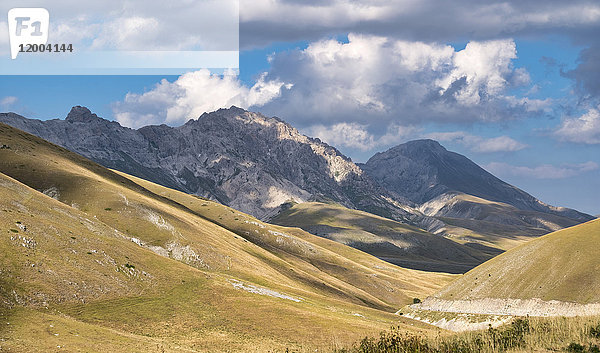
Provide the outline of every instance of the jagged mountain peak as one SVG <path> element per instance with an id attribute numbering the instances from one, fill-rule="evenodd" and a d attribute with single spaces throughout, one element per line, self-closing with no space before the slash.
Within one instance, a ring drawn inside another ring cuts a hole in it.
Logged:
<path id="1" fill-rule="evenodd" d="M 277 117 L 272 117 L 266 116 L 258 112 L 252 112 L 232 105 L 230 108 L 222 108 L 212 112 L 205 112 L 197 119 L 193 119 L 187 122 L 186 125 L 196 126 L 200 124 L 200 126 L 213 123 L 226 123 L 236 125 L 256 124 L 263 128 L 276 127 L 287 130 L 296 135 L 301 135 L 297 129 Z"/>
<path id="2" fill-rule="evenodd" d="M 10 118 L 23 119 L 23 116 L 20 115 L 13 112 L 8 112 L 6 113 L 0 113 L 0 116 L 5 116 Z"/>
<path id="3" fill-rule="evenodd" d="M 102 119 L 92 112 L 86 107 L 80 106 L 73 106 L 65 119 L 65 120 L 69 122 L 88 122 L 100 119 Z"/>
<path id="4" fill-rule="evenodd" d="M 309 147 L 314 153 L 338 160 L 335 164 L 333 174 L 336 179 L 341 174 L 346 174 L 338 168 L 344 163 L 346 168 L 351 168 L 353 173 L 360 175 L 364 172 L 354 164 L 350 158 L 341 153 L 338 149 L 323 142 L 319 139 L 306 136 L 293 126 L 276 116 L 267 116 L 257 112 L 252 112 L 233 106 L 229 108 L 225 108 L 212 112 L 204 113 L 197 119 L 191 120 L 181 127 L 180 130 L 205 131 L 210 131 L 214 134 L 241 139 L 254 140 L 258 135 L 262 138 L 255 143 L 278 143 L 285 140 Z"/>

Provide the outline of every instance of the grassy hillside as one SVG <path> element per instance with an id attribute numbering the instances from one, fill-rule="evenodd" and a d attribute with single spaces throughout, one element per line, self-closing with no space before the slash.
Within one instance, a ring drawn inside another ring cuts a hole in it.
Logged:
<path id="1" fill-rule="evenodd" d="M 420 325 L 390 313 L 415 298 L 430 295 L 452 279 L 451 275 L 428 273 L 400 268 L 358 251 L 300 230 L 269 225 L 224 206 L 113 172 L 68 151 L 5 125 L 0 125 L 0 143 L 10 148 L 0 150 L 0 230 L 5 234 L 0 240 L 0 347 L 16 351 L 48 351 L 60 346 L 69 350 L 96 351 L 263 351 L 291 347 L 302 351 L 350 342 L 366 334 L 378 332 L 394 323 L 412 331 Z"/>
<path id="2" fill-rule="evenodd" d="M 368 213 L 356 210 L 352 210 L 335 204 L 313 203 L 295 204 L 275 217 L 271 222 L 286 226 L 297 226 L 313 234 L 353 247 L 400 266 L 424 270 L 457 273 L 465 272 L 492 257 L 483 251 L 459 244 L 440 236 L 429 233 L 417 228 Z"/>
<path id="3" fill-rule="evenodd" d="M 435 297 L 448 300 L 464 299 L 507 298 L 525 299 L 538 298 L 546 301 L 553 300 L 586 304 L 600 302 L 600 260 L 600 246 L 600 220 L 596 219 L 583 224 L 548 234 L 512 249 L 472 270 L 440 291 Z"/>
<path id="4" fill-rule="evenodd" d="M 394 266 L 371 255 L 331 240 L 316 236 L 298 228 L 285 227 L 262 222 L 218 203 L 161 186 L 139 178 L 116 172 L 159 195 L 178 202 L 202 217 L 223 227 L 241 236 L 279 256 L 290 261 L 295 261 L 299 258 L 327 272 L 333 270 L 334 276 L 351 282 L 368 292 L 392 300 L 399 295 L 398 290 L 403 291 L 410 303 L 414 297 L 420 297 L 426 292 L 435 292 L 434 288 L 441 288 L 441 283 L 449 283 L 456 276 L 440 273 L 431 273 L 416 271 Z M 361 273 L 356 273 L 357 268 L 360 271 L 369 271 L 376 268 L 377 273 L 371 273 L 368 277 L 375 277 L 378 281 L 383 278 L 391 283 L 392 287 L 381 287 L 362 277 Z M 314 246 L 328 251 L 324 255 L 310 249 Z M 309 246 L 309 252 L 305 251 L 300 245 Z M 331 253 L 342 256 L 331 257 Z"/>

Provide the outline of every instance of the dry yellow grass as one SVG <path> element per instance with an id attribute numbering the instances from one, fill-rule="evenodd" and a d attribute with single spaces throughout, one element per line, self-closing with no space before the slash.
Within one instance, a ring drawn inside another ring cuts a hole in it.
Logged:
<path id="1" fill-rule="evenodd" d="M 498 328 L 454 334 L 441 331 L 422 334 L 408 333 L 401 328 L 395 328 L 382 332 L 380 336 L 364 340 L 351 346 L 336 350 L 336 352 L 353 353 L 390 353 L 394 352 L 417 353 L 484 353 L 507 352 L 555 352 L 560 351 L 583 352 L 600 352 L 600 316 L 569 318 L 560 317 L 546 318 L 522 318 L 516 319 L 510 323 Z"/>
<path id="2" fill-rule="evenodd" d="M 477 267 L 443 289 L 436 297 L 449 300 L 495 298 L 512 298 L 523 299 L 538 298 L 546 301 L 553 300 L 585 304 L 600 302 L 600 260 L 600 249 L 597 245 L 600 240 L 600 220 L 596 219 L 585 223 L 545 235 L 508 251 Z"/>

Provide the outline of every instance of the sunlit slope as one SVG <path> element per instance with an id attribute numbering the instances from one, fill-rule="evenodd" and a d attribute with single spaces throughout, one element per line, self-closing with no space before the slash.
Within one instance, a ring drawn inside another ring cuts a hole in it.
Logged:
<path id="1" fill-rule="evenodd" d="M 198 213 L 182 204 L 156 194 L 113 172 L 70 152 L 32 136 L 6 126 L 2 137 L 11 145 L 11 150 L 4 150 L 0 163 L 0 170 L 34 188 L 56 197 L 61 201 L 93 216 L 154 251 L 180 260 L 197 268 L 224 272 L 253 281 L 266 281 L 310 291 L 318 290 L 321 294 L 375 307 L 390 309 L 411 300 L 415 294 L 425 294 L 434 287 L 445 283 L 449 277 L 410 271 L 403 271 L 410 276 L 405 280 L 401 274 L 380 272 L 379 267 L 391 267 L 384 262 L 376 260 L 368 267 L 328 249 L 286 233 L 278 234 L 253 218 L 217 204 L 213 216 L 216 220 L 230 215 L 245 231 L 237 230 L 245 239 L 204 218 Z M 191 201 L 197 198 L 182 193 Z M 307 238 L 319 239 L 309 234 L 304 234 Z M 359 258 L 366 255 L 353 251 Z M 415 277 L 423 276 L 421 281 L 415 281 Z M 345 247 L 336 247 L 341 251 L 346 251 Z"/>
<path id="2" fill-rule="evenodd" d="M 596 219 L 583 224 L 548 234 L 512 249 L 475 268 L 440 291 L 435 297 L 440 299 L 453 300 L 493 298 L 508 298 L 525 299 L 538 298 L 546 301 L 554 300 L 581 303 L 583 304 L 600 302 L 600 225 L 600 220 Z"/>
<path id="3" fill-rule="evenodd" d="M 3 316 L 11 325 L 0 325 L 0 347 L 12 347 L 14 351 L 46 351 L 64 341 L 90 351 L 144 351 L 161 343 L 167 350 L 188 349 L 202 351 L 247 351 L 251 348 L 260 351 L 289 345 L 313 347 L 332 340 L 350 341 L 387 327 L 397 319 L 387 313 L 414 298 L 429 295 L 448 282 L 453 276 L 402 269 L 361 252 L 299 230 L 267 225 L 236 211 L 211 202 L 148 183 L 143 186 L 72 153 L 8 126 L 0 125 L 0 143 L 10 148 L 0 150 L 1 193 L 0 198 L 0 231 L 6 235 L 2 239 L 0 289 Z M 61 322 L 60 335 L 56 337 L 49 325 L 44 331 L 38 326 Z M 89 341 L 82 338 L 96 339 L 96 335 L 105 335 L 103 340 Z M 32 342 L 41 344 L 31 349 Z"/>
<path id="4" fill-rule="evenodd" d="M 134 181 L 145 188 L 159 195 L 175 201 L 187 207 L 203 217 L 224 227 L 248 239 L 273 253 L 289 261 L 298 261 L 298 258 L 311 264 L 320 269 L 334 271 L 336 277 L 350 281 L 369 292 L 376 291 L 383 299 L 399 290 L 404 291 L 410 298 L 419 297 L 428 292 L 433 293 L 434 288 L 440 288 L 444 283 L 448 283 L 455 276 L 447 274 L 416 271 L 395 266 L 366 253 L 340 243 L 311 234 L 301 229 L 281 226 L 262 222 L 215 202 L 187 194 L 135 177 L 119 172 L 115 172 Z M 376 269 L 378 273 L 371 273 L 369 277 L 384 279 L 394 284 L 394 289 L 380 292 L 376 284 L 362 278 L 358 269 L 365 271 L 369 269 Z M 303 251 L 299 244 L 304 244 L 311 247 L 315 246 L 330 251 L 323 254 Z M 330 256 L 332 254 L 341 255 L 343 259 Z M 335 265 L 341 261 L 343 269 Z M 290 242 L 290 236 L 294 236 L 295 242 Z M 340 212 L 348 209 L 341 207 Z"/>
<path id="5" fill-rule="evenodd" d="M 361 211 L 348 209 L 339 205 L 313 202 L 309 203 L 295 204 L 275 217 L 271 222 L 287 226 L 297 226 L 313 234 L 321 236 L 358 249 L 395 264 L 405 267 L 432 271 L 451 272 L 457 273 L 465 272 L 492 257 L 476 249 L 456 243 L 441 236 L 432 234 L 411 226 Z"/>

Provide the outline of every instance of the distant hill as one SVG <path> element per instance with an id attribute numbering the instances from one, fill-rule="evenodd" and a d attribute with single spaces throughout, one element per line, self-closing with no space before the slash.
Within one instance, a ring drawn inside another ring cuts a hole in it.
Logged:
<path id="1" fill-rule="evenodd" d="M 477 267 L 437 293 L 435 298 L 448 299 L 516 298 L 523 299 L 539 298 L 546 301 L 553 300 L 582 303 L 600 303 L 600 260 L 600 247 L 596 246 L 600 241 L 600 220 L 594 220 L 589 222 L 548 234 L 526 243 L 508 251 Z"/>
<path id="2" fill-rule="evenodd" d="M 474 243 L 463 245 L 438 235 L 431 234 L 420 229 L 391 220 L 361 211 L 348 209 L 339 205 L 319 203 L 303 203 L 292 205 L 270 221 L 273 223 L 286 226 L 297 226 L 313 234 L 327 238 L 358 249 L 389 262 L 403 267 L 436 272 L 463 273 L 501 252 L 496 249 L 488 248 Z"/>
<path id="3" fill-rule="evenodd" d="M 433 293 L 452 279 L 452 275 L 429 273 L 401 268 L 354 249 L 300 230 L 266 224 L 253 217 L 215 202 L 112 171 L 72 152 L 14 128 L 0 123 L 0 156 L 0 294 L 1 348 L 10 351 L 54 351 L 59 346 L 71 351 L 222 351 L 271 351 L 299 347 L 313 351 L 329 345 L 333 335 L 342 342 L 350 343 L 369 333 L 374 334 L 399 321 L 392 313 L 399 306 Z M 415 322 L 405 319 L 399 324 L 411 331 Z"/>

